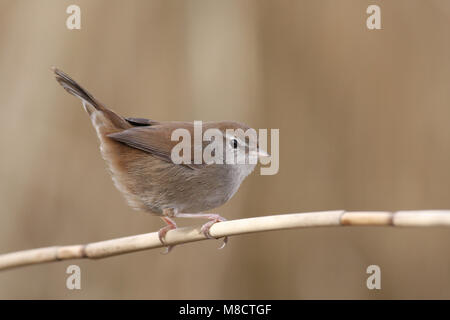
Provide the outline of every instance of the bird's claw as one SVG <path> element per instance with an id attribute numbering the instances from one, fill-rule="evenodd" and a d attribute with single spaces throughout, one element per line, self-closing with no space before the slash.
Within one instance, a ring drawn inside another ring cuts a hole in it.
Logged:
<path id="1" fill-rule="evenodd" d="M 168 245 L 170 246 L 167 246 L 163 252 L 160 253 L 164 255 L 165 255 L 169 253 L 170 253 L 170 251 L 176 246 L 172 245 Z"/>
<path id="2" fill-rule="evenodd" d="M 211 229 L 212 225 L 218 222 L 226 221 L 226 219 L 222 217 L 218 216 L 219 217 L 214 217 L 214 218 L 203 225 L 202 226 L 200 230 L 203 235 L 209 239 L 215 239 L 215 238 L 211 236 L 210 231 L 210 227 Z M 219 250 L 224 248 L 227 245 L 228 241 L 228 237 L 224 237 L 223 240 L 223 244 L 218 248 Z"/>

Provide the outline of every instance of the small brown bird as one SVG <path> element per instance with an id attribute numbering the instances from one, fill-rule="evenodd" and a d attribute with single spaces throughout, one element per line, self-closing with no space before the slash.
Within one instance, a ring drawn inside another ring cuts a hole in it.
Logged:
<path id="1" fill-rule="evenodd" d="M 194 135 L 194 124 L 190 122 L 162 122 L 140 118 L 124 118 L 106 107 L 66 74 L 56 68 L 52 68 L 58 81 L 67 92 L 81 99 L 84 107 L 90 118 L 99 138 L 102 156 L 107 163 L 115 185 L 120 192 L 124 194 L 130 206 L 138 210 L 143 210 L 161 217 L 167 225 L 159 230 L 159 238 L 164 245 L 164 236 L 169 230 L 177 228 L 173 218 L 197 218 L 202 217 L 210 220 L 201 227 L 201 232 L 210 238 L 209 229 L 214 223 L 227 220 L 217 214 L 202 212 L 216 208 L 224 204 L 235 194 L 243 180 L 254 170 L 255 164 L 204 164 L 175 164 L 171 158 L 171 151 L 178 141 L 171 141 L 171 134 L 175 129 L 184 128 Z M 225 129 L 239 129 L 246 130 L 250 127 L 240 123 L 220 121 L 220 122 L 203 122 L 203 132 L 209 128 L 218 128 L 223 135 L 226 152 L 242 153 L 251 152 L 245 142 L 227 134 Z M 263 151 L 255 152 L 260 155 L 266 155 Z M 228 241 L 225 237 L 222 249 Z M 168 247 L 167 252 L 173 247 Z"/>

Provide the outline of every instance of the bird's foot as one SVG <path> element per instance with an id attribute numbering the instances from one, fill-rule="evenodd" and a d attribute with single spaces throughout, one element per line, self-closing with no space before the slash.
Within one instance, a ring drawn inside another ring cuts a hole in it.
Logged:
<path id="1" fill-rule="evenodd" d="M 158 236 L 160 241 L 163 245 L 165 245 L 165 241 L 164 240 L 167 233 L 169 231 L 177 228 L 175 221 L 168 217 L 162 217 L 163 220 L 167 225 L 159 230 L 158 232 Z M 167 254 L 176 246 L 172 245 L 168 245 L 170 246 L 167 246 L 164 252 L 161 253 L 163 254 Z"/>
<path id="2" fill-rule="evenodd" d="M 211 236 L 210 232 L 210 228 L 211 228 L 213 224 L 220 222 L 226 221 L 226 219 L 217 214 L 210 214 L 206 217 L 211 220 L 207 222 L 208 223 L 203 224 L 200 230 L 206 237 L 210 239 L 214 239 L 215 238 Z M 223 239 L 223 243 L 219 248 L 219 249 L 223 249 L 226 245 L 228 242 L 228 237 L 224 237 Z"/>
<path id="3" fill-rule="evenodd" d="M 210 239 L 215 239 L 215 238 L 211 236 L 210 231 L 211 226 L 216 223 L 219 222 L 226 221 L 226 219 L 221 216 L 217 214 L 211 213 L 180 213 L 176 212 L 173 216 L 177 218 L 205 218 L 211 220 L 201 226 L 200 232 Z M 223 249 L 226 245 L 228 241 L 228 237 L 224 237 L 222 246 L 218 249 Z"/>

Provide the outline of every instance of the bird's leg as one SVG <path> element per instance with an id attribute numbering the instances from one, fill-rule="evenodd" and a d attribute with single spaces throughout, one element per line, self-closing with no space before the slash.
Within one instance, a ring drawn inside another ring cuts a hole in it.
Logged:
<path id="1" fill-rule="evenodd" d="M 221 216 L 217 214 L 211 213 L 175 213 L 175 217 L 186 218 L 206 218 L 211 220 L 201 226 L 201 231 L 206 237 L 210 239 L 214 239 L 211 235 L 209 231 L 212 225 L 218 222 L 226 221 L 226 219 Z M 228 237 L 224 237 L 222 246 L 218 249 L 223 249 L 226 245 L 228 241 Z"/>
<path id="2" fill-rule="evenodd" d="M 158 236 L 161 243 L 165 245 L 164 240 L 165 236 L 169 230 L 172 230 L 177 228 L 177 226 L 175 222 L 172 218 L 175 214 L 173 209 L 163 209 L 163 214 L 162 219 L 167 225 L 159 230 L 158 232 Z M 164 250 L 163 254 L 167 254 L 168 253 L 172 250 L 174 246 L 167 246 L 165 252 Z"/>
<path id="3" fill-rule="evenodd" d="M 175 221 L 168 217 L 161 217 L 162 219 L 166 224 L 167 225 L 163 227 L 158 231 L 158 235 L 161 242 L 162 243 L 164 244 L 164 240 L 165 236 L 169 230 L 172 230 L 177 228 Z"/>

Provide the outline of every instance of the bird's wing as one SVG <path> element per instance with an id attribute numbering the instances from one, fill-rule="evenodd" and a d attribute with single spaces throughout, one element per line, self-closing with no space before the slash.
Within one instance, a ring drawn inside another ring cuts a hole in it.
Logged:
<path id="1" fill-rule="evenodd" d="M 148 153 L 162 160 L 172 163 L 171 154 L 172 148 L 180 142 L 178 141 L 171 141 L 171 135 L 174 127 L 169 125 L 153 125 L 149 126 L 139 126 L 107 135 L 114 140 L 125 144 L 131 147 Z M 201 165 L 193 164 L 181 164 L 192 169 L 196 169 L 201 168 Z"/>
<path id="2" fill-rule="evenodd" d="M 150 126 L 160 124 L 160 123 L 154 120 L 152 120 L 144 118 L 134 118 L 130 117 L 124 119 L 129 123 L 134 126 Z"/>

